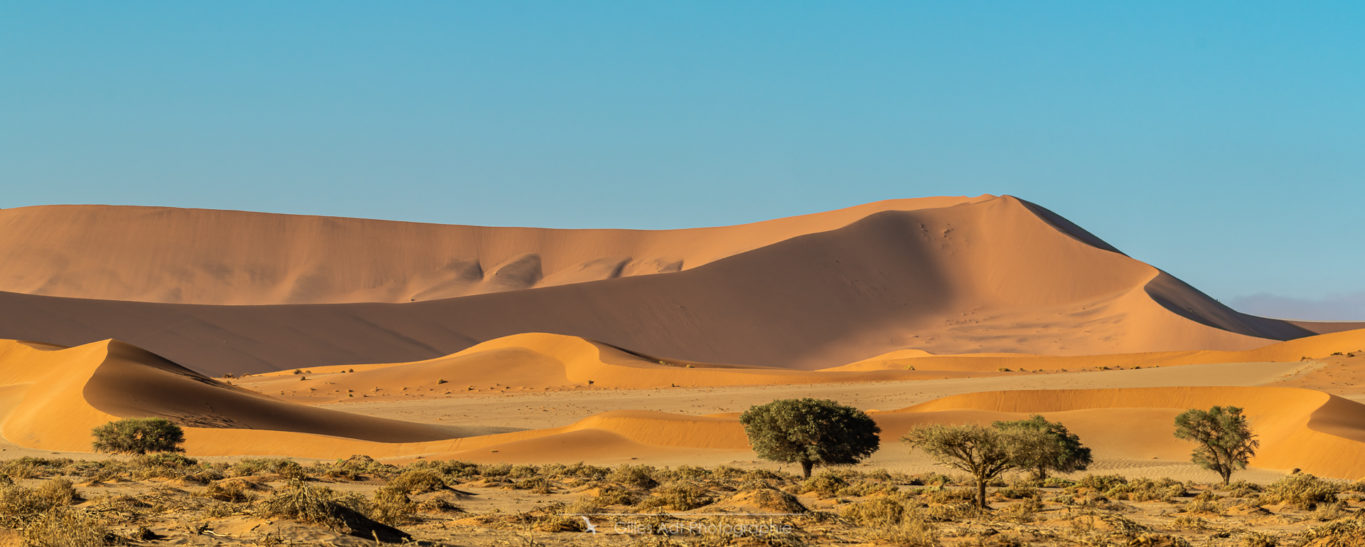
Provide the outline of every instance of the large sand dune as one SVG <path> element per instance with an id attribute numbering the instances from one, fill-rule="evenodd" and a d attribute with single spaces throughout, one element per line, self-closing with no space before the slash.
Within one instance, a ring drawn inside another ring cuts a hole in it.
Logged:
<path id="1" fill-rule="evenodd" d="M 1258 467 L 1283 470 L 1298 468 L 1320 475 L 1355 479 L 1365 475 L 1365 405 L 1317 391 L 1276 387 L 1187 387 L 1126 389 L 1003 391 L 955 395 L 894 412 L 878 414 L 886 434 L 901 434 L 914 424 L 929 422 L 986 422 L 993 420 L 1037 413 L 1062 422 L 1096 449 L 1096 457 L 1111 457 L 1180 459 L 1187 455 L 1195 445 L 1172 438 L 1174 416 L 1185 410 L 1223 405 L 1243 407 L 1261 444 L 1251 464 Z"/>
<path id="2" fill-rule="evenodd" d="M 203 304 L 266 304 L 364 302 L 408 302 L 565 284 L 688 269 L 800 235 L 837 229 L 876 212 L 934 208 L 990 199 L 984 196 L 890 200 L 834 211 L 735 226 L 659 231 L 590 229 L 580 230 L 443 225 L 347 218 L 157 207 L 79 205 L 27 207 L 0 211 L 0 291 L 81 298 Z"/>
<path id="3" fill-rule="evenodd" d="M 891 202 L 824 215 L 697 232 L 745 244 L 724 246 L 689 231 L 666 232 L 674 239 L 691 232 L 698 239 L 677 248 L 707 249 L 681 271 L 656 275 L 629 276 L 423 302 L 220 306 L 98 300 L 1 293 L 0 336 L 72 345 L 108 338 L 123 339 L 204 373 L 253 372 L 337 364 L 413 361 L 440 357 L 495 338 L 529 331 L 574 335 L 668 359 L 812 369 L 833 366 L 898 349 L 917 348 L 937 353 L 1014 352 L 1060 355 L 1187 350 L 1238 350 L 1313 334 L 1299 325 L 1238 314 L 1151 266 L 1117 253 L 1097 238 L 1037 206 L 1008 196 L 992 198 Z M 217 212 L 162 212 L 169 216 L 214 219 Z M 225 262 L 224 279 L 234 280 L 247 265 Z M 243 295 L 266 295 L 279 291 L 246 285 Z M 603 246 L 564 262 L 607 253 Z M 665 232 L 628 232 L 644 241 Z M 345 225 L 339 220 L 314 219 L 321 225 Z M 552 247 L 573 246 L 573 240 L 555 241 Z M 745 229 L 767 235 L 738 237 Z"/>
<path id="4" fill-rule="evenodd" d="M 24 446 L 48 449 L 85 451 L 90 449 L 92 428 L 121 417 L 165 417 L 194 427 L 202 437 L 212 437 L 214 432 L 226 429 L 301 432 L 385 442 L 409 442 L 448 438 L 470 433 L 458 429 L 376 418 L 282 402 L 206 378 L 138 348 L 111 339 L 68 349 L 3 339 L 0 345 L 0 432 L 8 441 Z"/>
<path id="5" fill-rule="evenodd" d="M 916 370 L 929 371 L 987 372 L 1006 369 L 1025 371 L 1060 371 L 1105 368 L 1140 368 L 1198 364 L 1268 362 L 1294 362 L 1312 359 L 1323 359 L 1333 355 L 1359 351 L 1365 347 L 1365 328 L 1304 337 L 1246 350 L 1223 351 L 1213 350 L 1129 353 L 1068 356 L 1000 353 L 936 355 L 920 350 L 899 350 L 844 365 L 822 369 L 828 371 L 855 371 L 902 370 L 912 367 Z"/>
<path id="6" fill-rule="evenodd" d="M 187 448 L 191 455 L 276 455 L 329 458 L 359 454 L 395 458 L 428 457 L 520 462 L 674 460 L 704 455 L 745 458 L 748 444 L 735 414 L 699 416 L 625 410 L 594 414 L 565 427 L 500 433 L 484 427 L 452 428 L 376 418 L 282 402 L 208 379 L 135 347 L 111 340 L 68 349 L 4 340 L 0 344 L 0 432 L 9 443 L 50 450 L 88 451 L 91 428 L 119 417 L 164 416 L 187 425 Z M 913 426 L 931 423 L 986 423 L 1038 413 L 1066 424 L 1094 448 L 1098 458 L 1182 460 L 1192 447 L 1171 437 L 1173 416 L 1186 409 L 1230 404 L 1245 408 L 1262 445 L 1252 465 L 1281 470 L 1296 468 L 1327 476 L 1355 478 L 1365 474 L 1365 406 L 1314 390 L 1276 387 L 1165 387 L 1145 388 L 994 391 L 951 396 L 899 410 L 871 413 L 883 428 L 884 450 L 906 450 L 895 441 Z M 560 372 L 593 367 L 605 374 L 725 374 L 727 368 L 691 369 L 650 362 L 611 348 L 568 337 L 529 334 L 483 345 L 468 356 L 499 359 L 498 352 L 540 349 L 540 356 L 514 358 L 532 368 L 511 372 L 530 380 L 550 369 Z M 374 365 L 368 371 L 342 374 L 358 378 L 390 371 L 400 384 L 426 372 L 420 364 Z M 737 368 L 735 374 L 758 373 Z"/>

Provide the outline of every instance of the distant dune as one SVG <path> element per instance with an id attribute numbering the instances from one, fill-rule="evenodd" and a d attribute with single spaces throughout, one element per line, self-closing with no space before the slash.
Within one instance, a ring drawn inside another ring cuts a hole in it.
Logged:
<path id="1" fill-rule="evenodd" d="M 39 206 L 0 211 L 0 292 L 111 300 L 206 304 L 273 304 L 387 302 L 431 300 L 689 269 L 800 235 L 837 229 L 876 212 L 933 208 L 989 199 L 983 198 L 938 197 L 884 201 L 840 210 L 727 227 L 651 231 L 594 229 L 576 230 L 445 225 L 346 218 L 160 207 L 79 205 Z"/>
<path id="2" fill-rule="evenodd" d="M 1158 269 L 1117 252 L 1096 237 L 1039 206 L 1008 196 L 882 202 L 844 210 L 740 226 L 653 232 L 609 230 L 576 231 L 461 227 L 213 211 L 75 206 L 11 210 L 0 213 L 0 247 L 14 259 L 0 264 L 0 286 L 35 294 L 0 293 L 0 336 L 72 345 L 110 338 L 125 340 L 205 374 L 254 372 L 340 364 L 416 361 L 441 357 L 498 337 L 527 332 L 568 334 L 667 359 L 807 369 L 835 366 L 899 349 L 914 348 L 936 353 L 1002 352 L 1065 355 L 1191 350 L 1240 350 L 1353 325 L 1307 326 L 1239 314 Z M 456 262 L 471 265 L 467 269 L 441 270 Z M 605 259 L 625 266 L 598 269 Z M 261 305 L 182 304 L 173 302 L 206 302 Z"/>

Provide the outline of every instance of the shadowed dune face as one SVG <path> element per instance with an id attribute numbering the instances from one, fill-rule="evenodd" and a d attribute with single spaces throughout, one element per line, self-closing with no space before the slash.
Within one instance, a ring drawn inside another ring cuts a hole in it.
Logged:
<path id="1" fill-rule="evenodd" d="M 0 291 L 64 297 L 175 303 L 246 305 L 363 302 L 408 302 L 679 271 L 804 234 L 836 229 L 877 211 L 933 208 L 988 199 L 982 198 L 940 197 L 886 201 L 835 211 L 735 226 L 679 230 L 570 230 L 480 227 L 231 211 L 119 206 L 47 206 L 0 210 Z"/>
<path id="2" fill-rule="evenodd" d="M 1154 301 L 1149 287 L 1165 275 L 1157 269 L 1112 251 L 1038 216 L 1038 207 L 1010 197 L 969 200 L 913 202 L 917 209 L 895 202 L 812 216 L 833 227 L 771 242 L 754 235 L 745 240 L 759 247 L 715 243 L 733 235 L 725 230 L 751 230 L 776 239 L 818 223 L 805 217 L 728 228 L 616 234 L 611 237 L 678 237 L 680 248 L 709 249 L 676 272 L 542 286 L 579 262 L 551 259 L 548 252 L 477 259 L 482 276 L 513 288 L 533 285 L 537 288 L 405 304 L 362 303 L 325 305 L 213 306 L 87 300 L 0 293 L 0 305 L 17 312 L 0 317 L 0 335 L 73 345 L 110 337 L 126 340 L 203 373 L 254 372 L 335 364 L 413 361 L 448 355 L 482 341 L 523 332 L 547 332 L 574 335 L 649 354 L 684 360 L 812 369 L 836 365 L 897 349 L 918 348 L 938 353 L 1017 352 L 1060 355 L 1202 349 L 1246 349 L 1307 332 L 1281 321 L 1228 321 L 1227 309 L 1183 284 L 1165 290 L 1162 302 Z M 628 271 L 618 247 L 606 246 L 582 256 L 610 256 L 579 269 L 583 272 Z M 1180 302 L 1180 315 L 1163 302 Z M 748 249 L 726 256 L 721 250 Z"/>
<path id="3" fill-rule="evenodd" d="M 456 437 L 463 433 L 454 429 L 370 417 L 286 403 L 223 384 L 183 368 L 136 347 L 110 340 L 72 348 L 55 348 L 0 340 L 0 431 L 7 440 L 26 446 L 47 449 L 89 451 L 93 427 L 124 417 L 164 417 L 194 428 L 260 430 L 328 435 L 379 442 L 415 442 Z"/>

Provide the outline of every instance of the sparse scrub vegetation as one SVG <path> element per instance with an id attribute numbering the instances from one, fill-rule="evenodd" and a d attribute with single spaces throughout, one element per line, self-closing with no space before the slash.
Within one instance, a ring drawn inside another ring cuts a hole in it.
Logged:
<path id="1" fill-rule="evenodd" d="M 910 474 L 846 468 L 826 469 L 806 480 L 800 474 L 741 468 L 561 465 L 483 465 L 443 461 L 420 461 L 398 466 L 358 457 L 306 465 L 279 458 L 210 462 L 166 454 L 93 461 L 33 457 L 0 462 L 0 528 L 12 530 L 14 541 L 37 545 L 141 544 L 169 535 L 168 542 L 222 541 L 254 526 L 258 531 L 233 539 L 255 544 L 285 541 L 283 530 L 307 530 L 312 538 L 352 536 L 357 539 L 465 544 L 493 539 L 514 544 L 533 536 L 541 544 L 574 542 L 587 527 L 580 515 L 608 513 L 628 516 L 590 518 L 600 531 L 618 521 L 651 526 L 655 532 L 685 522 L 780 522 L 793 528 L 776 536 L 644 535 L 636 540 L 658 539 L 660 544 L 721 545 L 735 543 L 778 545 L 830 543 L 917 545 L 1349 545 L 1361 536 L 1359 515 L 1365 503 L 1356 485 L 1297 473 L 1265 487 L 1245 482 L 1217 485 L 1097 474 L 1035 481 L 1031 469 L 1019 468 L 988 481 L 992 512 L 977 508 L 976 477 L 936 473 Z M 763 517 L 688 517 L 749 512 L 771 515 Z M 234 529 L 218 523 L 243 521 L 251 525 Z M 532 482 L 547 493 L 517 489 Z"/>

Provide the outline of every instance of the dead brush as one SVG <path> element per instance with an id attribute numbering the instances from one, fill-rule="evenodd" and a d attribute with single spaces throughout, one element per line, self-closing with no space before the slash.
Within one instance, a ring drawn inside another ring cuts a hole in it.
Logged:
<path id="1" fill-rule="evenodd" d="M 923 510 L 923 514 L 926 519 L 932 522 L 954 522 L 979 517 L 983 511 L 973 502 L 955 502 L 957 503 L 937 504 L 930 505 Z"/>
<path id="2" fill-rule="evenodd" d="M 379 478 L 391 476 L 397 472 L 397 467 L 377 462 L 374 458 L 366 455 L 354 455 L 347 458 L 324 464 L 317 464 L 313 472 L 331 479 L 337 479 L 353 481 L 362 481 L 372 477 Z"/>
<path id="3" fill-rule="evenodd" d="M 652 509 L 659 508 L 686 511 L 712 504 L 715 500 L 706 488 L 695 483 L 687 482 L 675 482 L 656 488 L 651 496 L 640 502 L 639 507 L 643 509 Z"/>
<path id="4" fill-rule="evenodd" d="M 0 524 L 12 528 L 19 528 L 44 514 L 59 508 L 68 506 L 81 499 L 69 480 L 59 479 L 49 479 L 34 489 L 12 484 L 0 489 Z"/>
<path id="5" fill-rule="evenodd" d="M 881 542 L 893 545 L 909 547 L 930 547 L 939 545 L 940 541 L 937 528 L 929 522 L 918 518 L 910 518 L 895 526 L 884 528 L 880 528 L 874 533 L 874 537 Z"/>
<path id="6" fill-rule="evenodd" d="M 389 481 L 388 487 L 398 490 L 408 495 L 412 495 L 445 490 L 449 489 L 442 475 L 435 470 L 423 468 L 414 468 L 403 471 Z"/>
<path id="7" fill-rule="evenodd" d="M 1143 502 L 1144 501 L 1163 501 L 1170 502 L 1177 498 L 1189 495 L 1184 483 L 1168 479 L 1157 481 L 1143 478 L 1129 481 L 1115 485 L 1104 492 L 1105 496 L 1113 499 Z"/>
<path id="8" fill-rule="evenodd" d="M 840 495 L 840 492 L 849 485 L 848 481 L 841 475 L 830 471 L 826 471 L 804 481 L 799 487 L 798 491 L 802 493 L 813 493 L 822 498 L 832 498 Z"/>
<path id="9" fill-rule="evenodd" d="M 84 511 L 64 506 L 58 506 L 39 514 L 20 529 L 24 545 L 41 546 L 87 546 L 112 544 L 118 539 L 109 532 L 104 525 Z"/>
<path id="10" fill-rule="evenodd" d="M 840 512 L 840 516 L 850 522 L 860 526 L 875 527 L 886 527 L 899 525 L 905 518 L 909 511 L 903 501 L 889 497 L 876 497 L 848 504 Z"/>
<path id="11" fill-rule="evenodd" d="M 1196 496 L 1191 500 L 1180 506 L 1183 512 L 1194 514 L 1204 514 L 1221 515 L 1223 511 L 1216 495 L 1209 491 L 1205 491 Z"/>
<path id="12" fill-rule="evenodd" d="M 293 480 L 288 486 L 277 491 L 260 505 L 259 512 L 263 517 L 281 517 L 305 523 L 318 524 L 339 529 L 343 523 L 340 515 L 346 508 L 354 511 L 355 507 L 344 505 L 330 488 L 306 486 L 302 481 Z"/>
<path id="13" fill-rule="evenodd" d="M 273 474 L 281 479 L 290 480 L 305 480 L 309 478 L 304 468 L 295 461 L 285 458 L 246 458 L 235 463 L 227 468 L 227 475 L 236 477 L 245 476 L 256 476 L 266 474 Z"/>
<path id="14" fill-rule="evenodd" d="M 751 502 L 760 509 L 778 513 L 799 514 L 809 512 L 809 509 L 791 494 L 771 487 L 764 487 L 756 489 L 744 491 L 741 495 L 747 494 Z"/>
<path id="15" fill-rule="evenodd" d="M 1025 498 L 1020 501 L 1003 507 L 996 514 L 1003 519 L 1018 523 L 1028 523 L 1033 522 L 1038 514 L 1044 510 L 1044 505 L 1038 498 Z"/>
<path id="16" fill-rule="evenodd" d="M 1320 504 L 1330 504 L 1338 501 L 1338 494 L 1342 491 L 1343 487 L 1340 483 L 1324 480 L 1310 474 L 1301 473 L 1288 476 L 1269 486 L 1260 496 L 1260 504 L 1265 505 L 1284 503 L 1302 510 L 1313 510 Z"/>
<path id="17" fill-rule="evenodd" d="M 259 516 L 270 518 L 286 518 L 303 523 L 322 525 L 334 531 L 358 537 L 387 542 L 398 542 L 411 540 L 411 536 L 388 525 L 376 521 L 364 513 L 368 502 L 355 495 L 340 497 L 329 488 L 311 486 L 296 479 L 290 481 L 287 487 L 280 489 L 259 505 L 257 512 Z"/>
<path id="18" fill-rule="evenodd" d="M 241 479 L 227 479 L 211 483 L 205 488 L 204 495 L 215 500 L 232 503 L 243 503 L 254 500 L 253 484 Z"/>
<path id="19" fill-rule="evenodd" d="M 431 496 L 428 496 L 416 502 L 420 511 L 436 513 L 464 513 L 466 512 L 458 503 L 455 495 L 446 492 L 442 492 Z"/>
<path id="20" fill-rule="evenodd" d="M 613 470 L 607 475 L 606 480 L 614 483 L 636 488 L 647 490 L 656 487 L 659 483 L 653 475 L 650 468 L 646 466 L 634 465 L 622 465 Z"/>
<path id="21" fill-rule="evenodd" d="M 418 508 L 403 489 L 391 485 L 375 490 L 370 505 L 370 516 L 379 522 L 393 526 L 418 522 L 416 515 Z"/>

